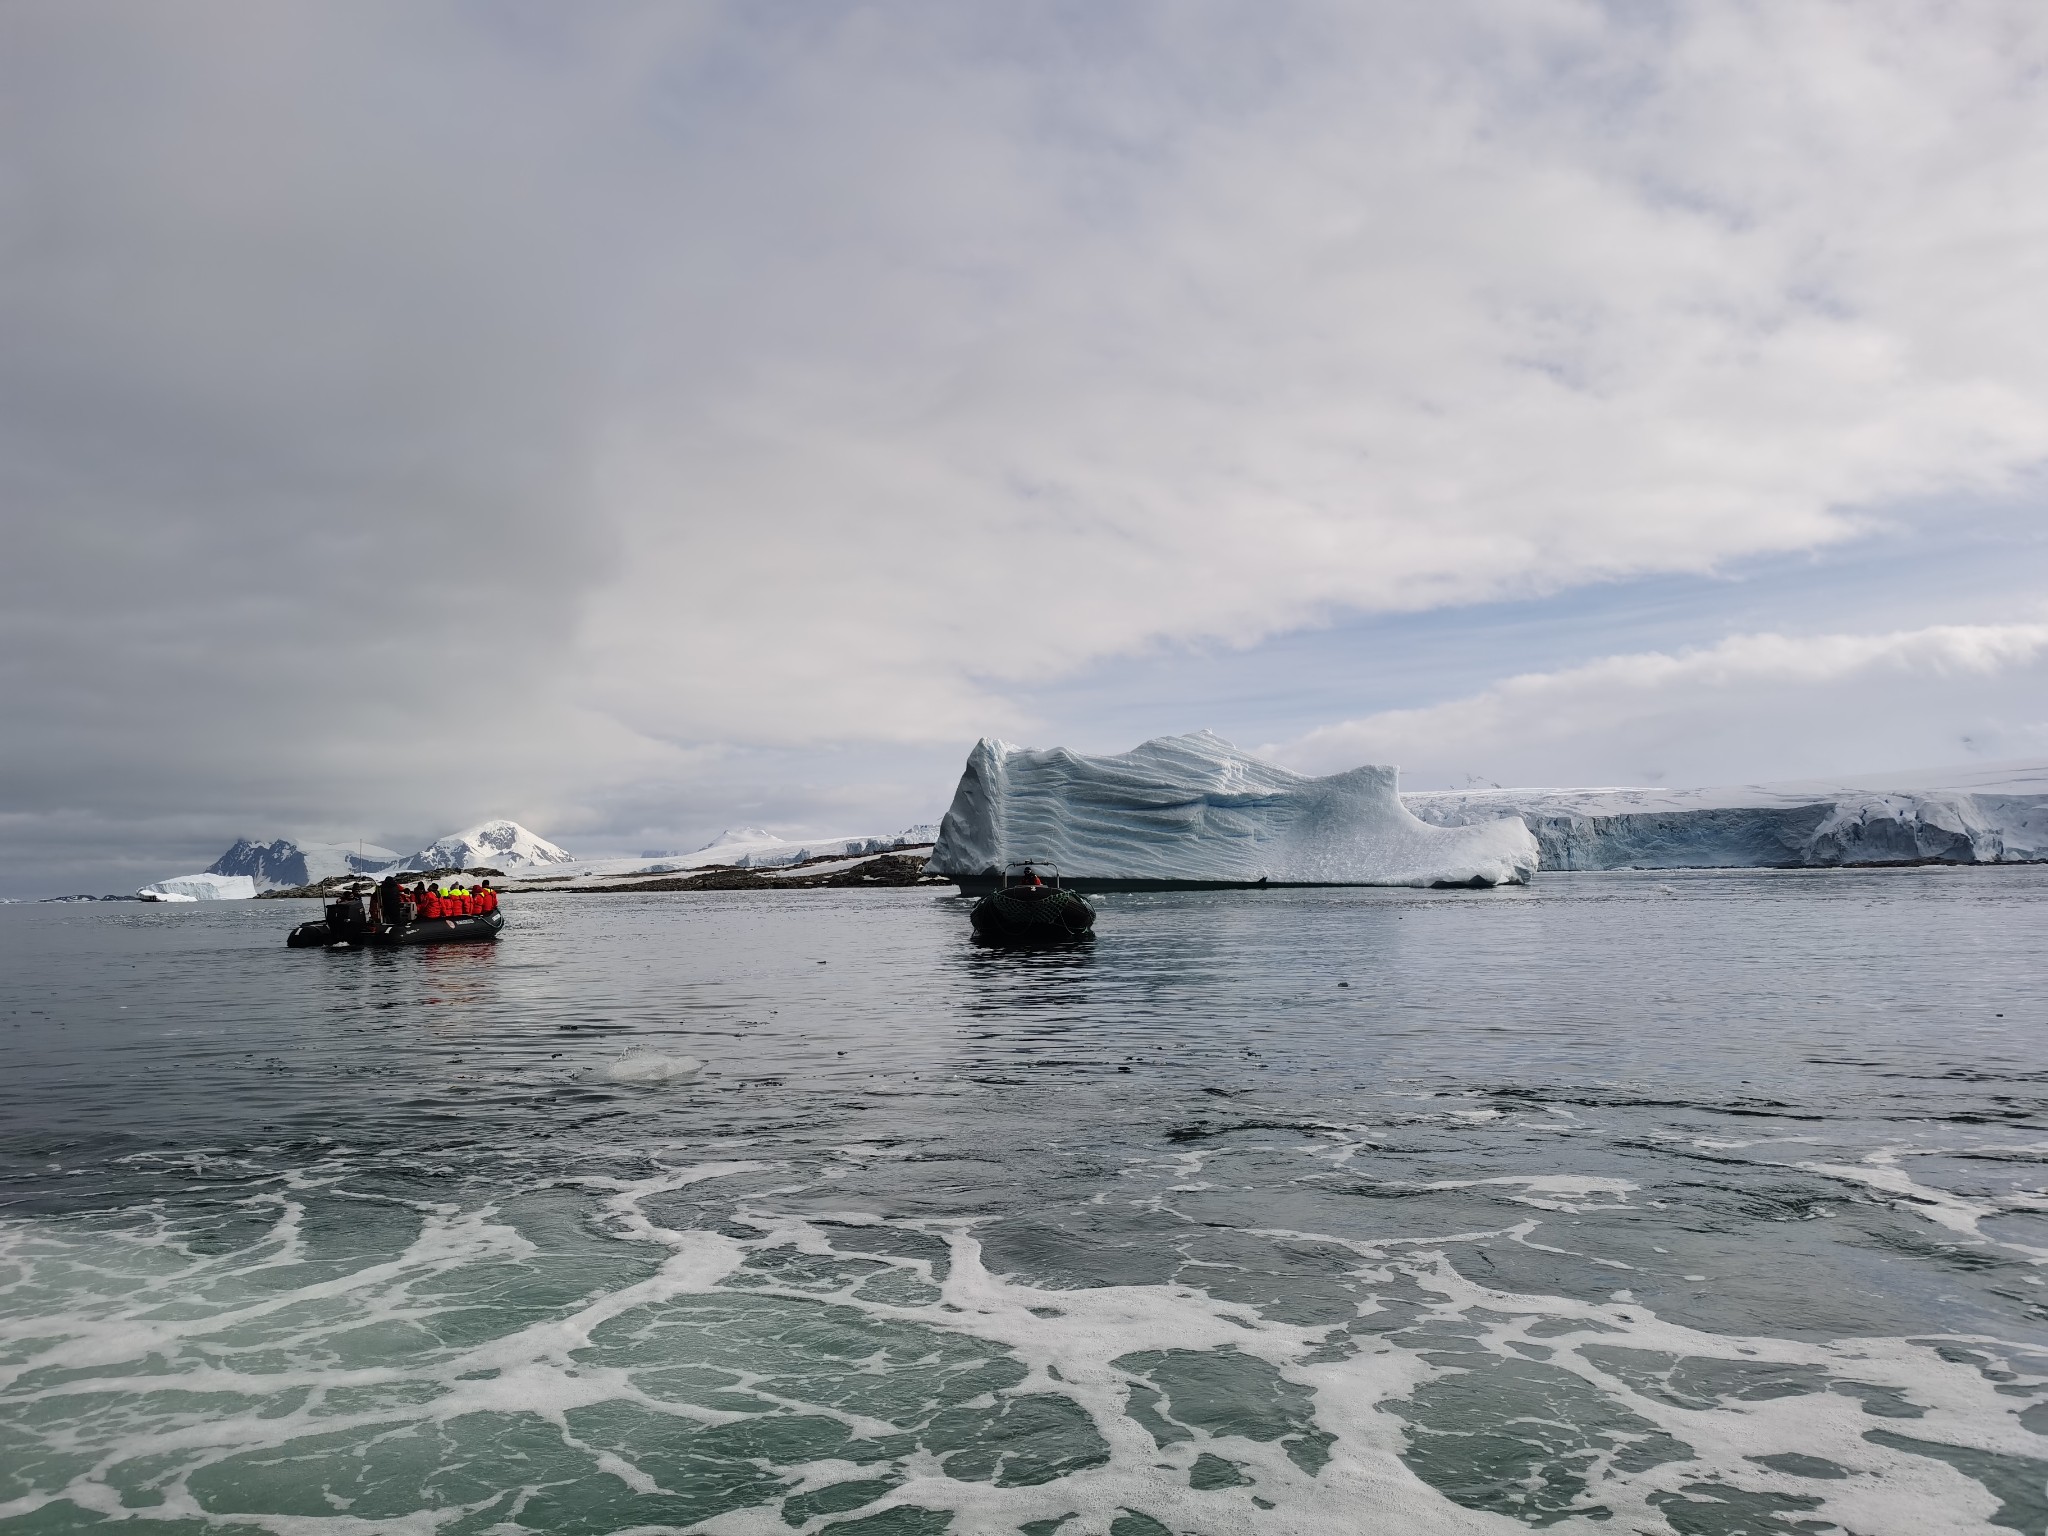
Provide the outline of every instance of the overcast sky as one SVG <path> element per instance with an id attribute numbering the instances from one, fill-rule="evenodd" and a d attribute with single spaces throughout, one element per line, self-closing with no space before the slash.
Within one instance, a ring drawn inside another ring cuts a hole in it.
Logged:
<path id="1" fill-rule="evenodd" d="M 501 814 L 585 853 L 697 846 L 727 824 L 863 833 L 936 818 L 977 735 L 1118 751 L 1151 734 L 1207 727 L 1308 770 L 1395 761 L 1411 783 L 1720 783 L 2048 754 L 2048 8 L 1997 4 L 1230 4 L 859 5 L 11 2 L 0 28 L 0 895 L 116 889 L 205 864 L 234 836 L 367 837 L 398 848 Z"/>

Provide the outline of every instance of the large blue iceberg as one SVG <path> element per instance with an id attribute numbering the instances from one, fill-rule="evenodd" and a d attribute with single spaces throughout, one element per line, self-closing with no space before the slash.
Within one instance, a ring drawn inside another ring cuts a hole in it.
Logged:
<path id="1" fill-rule="evenodd" d="M 1030 750 L 985 737 L 972 750 L 926 868 L 973 890 L 990 885 L 1007 864 L 1025 859 L 1051 863 L 1083 887 L 1302 885 L 1483 886 L 1526 883 L 1538 868 L 1538 843 L 1520 817 L 1511 813 L 1451 827 L 1428 825 L 1402 805 L 1396 768 L 1369 765 L 1326 777 L 1308 777 L 1250 756 L 1209 732 L 1150 740 L 1126 754 L 1092 757 L 1064 749 Z"/>

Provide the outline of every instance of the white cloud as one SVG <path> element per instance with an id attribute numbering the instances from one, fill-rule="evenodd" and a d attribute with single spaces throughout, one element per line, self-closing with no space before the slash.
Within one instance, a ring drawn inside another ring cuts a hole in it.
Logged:
<path id="1" fill-rule="evenodd" d="M 1474 780 L 1515 787 L 1653 784 L 1684 787 L 1849 774 L 2048 754 L 2048 623 L 1992 626 L 1941 626 L 1888 634 L 1740 635 L 1701 649 L 1613 656 L 1566 670 L 1511 677 L 1471 697 L 1334 724 L 1265 751 L 1306 771 L 1327 772 L 1369 761 L 1398 763 L 1408 788 L 1460 786 Z"/>
<path id="2" fill-rule="evenodd" d="M 605 827 L 606 805 L 680 799 L 731 753 L 962 742 L 987 729 L 1030 734 L 1025 688 L 1152 645 L 1253 641 L 1351 610 L 1416 610 L 1830 544 L 1914 498 L 2000 489 L 2048 455 L 2048 329 L 2038 318 L 2048 194 L 2048 14 L 2033 5 L 1786 1 L 1766 6 L 1196 4 L 1141 8 L 490 8 L 197 6 L 158 14 L 78 0 L 0 14 L 0 704 L 0 809 L 154 823 L 199 804 L 280 823 L 432 832 L 507 808 L 564 837 Z M 361 771 L 360 742 L 459 742 L 476 780 Z"/>
<path id="3" fill-rule="evenodd" d="M 1437 15 L 1279 10 L 1251 68 L 1242 36 L 1185 22 L 1070 70 L 958 38 L 878 59 L 841 34 L 777 83 L 778 135 L 749 173 L 793 196 L 774 224 L 788 249 L 760 251 L 724 186 L 697 208 L 759 262 L 750 284 L 678 289 L 662 330 L 716 339 L 649 377 L 607 460 L 634 574 L 590 635 L 612 704 L 650 730 L 798 740 L 893 732 L 958 736 L 1012 723 L 1003 688 L 1159 640 L 1253 639 L 1342 609 L 1418 609 L 1825 544 L 1901 498 L 1997 487 L 2048 452 L 2048 344 L 2033 316 L 2048 179 L 2048 106 L 2024 82 L 2044 58 L 2044 32 L 2015 11 L 1811 6 L 1679 9 L 1666 29 L 1596 8 L 1555 5 Z M 1028 605 L 1043 620 L 1023 642 L 991 634 L 989 613 Z M 886 165 L 854 209 L 819 178 Z M 903 604 L 878 615 L 870 591 L 908 586 Z M 684 601 L 662 604 L 664 585 L 696 572 Z"/>

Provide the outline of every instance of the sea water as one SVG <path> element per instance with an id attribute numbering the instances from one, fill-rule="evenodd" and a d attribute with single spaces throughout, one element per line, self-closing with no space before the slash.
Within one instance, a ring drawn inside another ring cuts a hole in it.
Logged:
<path id="1" fill-rule="evenodd" d="M 1496 893 L 1333 890 L 1108 896 L 1089 946 L 1025 955 L 976 948 L 961 900 L 933 891 L 513 897 L 497 944 L 365 953 L 286 950 L 304 904 L 9 906 L 0 926 L 0 1531 L 333 1532 L 1115 1533 L 1555 1531 L 1916 1533 L 2048 1529 L 2048 1103 L 2048 870 L 1925 870 L 1552 876 Z"/>

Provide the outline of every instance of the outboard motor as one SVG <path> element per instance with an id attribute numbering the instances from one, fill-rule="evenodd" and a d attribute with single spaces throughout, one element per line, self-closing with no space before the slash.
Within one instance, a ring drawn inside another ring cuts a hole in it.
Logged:
<path id="1" fill-rule="evenodd" d="M 322 947 L 360 941 L 372 930 L 359 892 L 352 891 L 338 895 L 324 904 L 322 920 L 300 924 L 292 930 L 287 940 L 288 947 L 296 948 Z"/>
<path id="2" fill-rule="evenodd" d="M 326 921 L 333 941 L 354 939 L 367 932 L 370 926 L 360 893 L 351 892 L 338 897 L 326 906 Z"/>

